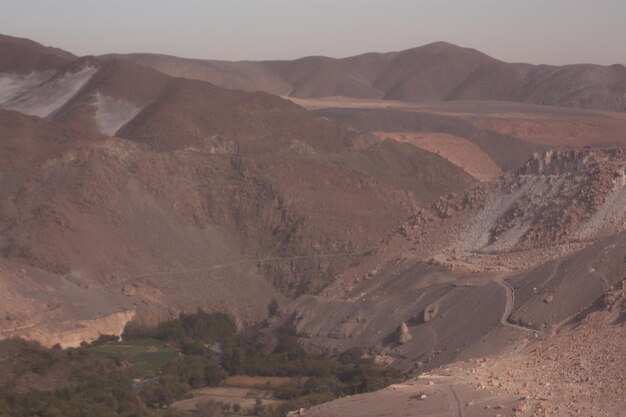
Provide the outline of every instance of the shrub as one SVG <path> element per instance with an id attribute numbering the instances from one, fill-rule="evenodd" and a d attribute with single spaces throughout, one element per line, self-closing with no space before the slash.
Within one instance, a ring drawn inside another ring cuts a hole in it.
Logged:
<path id="1" fill-rule="evenodd" d="M 345 364 L 356 363 L 359 359 L 363 357 L 364 353 L 363 349 L 359 347 L 353 347 L 346 350 L 340 354 L 338 358 L 340 362 Z"/>
<path id="2" fill-rule="evenodd" d="M 298 397 L 304 394 L 302 388 L 292 383 L 284 383 L 275 388 L 274 392 L 274 396 L 278 399 L 285 400 L 290 400 Z"/>
<path id="3" fill-rule="evenodd" d="M 122 339 L 125 340 L 156 338 L 156 328 L 143 325 L 132 321 L 127 323 L 122 334 Z"/>

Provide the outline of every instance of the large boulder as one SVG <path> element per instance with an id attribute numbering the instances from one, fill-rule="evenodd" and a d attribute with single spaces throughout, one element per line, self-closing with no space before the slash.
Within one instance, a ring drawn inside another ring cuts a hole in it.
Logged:
<path id="1" fill-rule="evenodd" d="M 400 344 L 404 344 L 408 342 L 412 339 L 412 335 L 410 333 L 407 325 L 406 322 L 402 322 L 402 323 L 398 328 L 396 331 L 395 336 L 396 342 Z"/>

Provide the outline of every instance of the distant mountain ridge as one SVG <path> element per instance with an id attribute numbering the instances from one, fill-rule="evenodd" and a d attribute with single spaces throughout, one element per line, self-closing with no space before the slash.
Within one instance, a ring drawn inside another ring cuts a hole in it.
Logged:
<path id="1" fill-rule="evenodd" d="M 314 98 L 334 96 L 368 99 L 395 100 L 410 102 L 480 100 L 498 100 L 534 104 L 618 111 L 626 111 L 626 68 L 622 65 L 603 66 L 590 64 L 581 64 L 558 66 L 503 62 L 478 51 L 442 42 L 397 52 L 370 53 L 339 59 L 320 56 L 306 57 L 290 61 L 243 61 L 237 62 L 189 59 L 153 54 L 121 54 L 104 55 L 103 59 L 124 58 L 173 76 L 203 80 L 227 88 L 251 91 L 264 91 L 279 95 L 302 98 Z"/>

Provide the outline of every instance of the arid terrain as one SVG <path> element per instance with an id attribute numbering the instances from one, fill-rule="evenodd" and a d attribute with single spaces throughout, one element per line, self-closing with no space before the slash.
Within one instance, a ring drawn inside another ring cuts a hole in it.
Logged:
<path id="1" fill-rule="evenodd" d="M 621 282 L 589 310 L 566 322 L 563 326 L 548 333 L 528 333 L 515 346 L 489 358 L 460 360 L 430 372 L 422 373 L 417 377 L 374 393 L 357 395 L 317 406 L 302 414 L 309 416 L 370 416 L 397 415 L 464 416 L 468 417 L 489 416 L 541 417 L 546 416 L 624 416 L 626 372 L 623 361 L 625 330 L 624 282 Z"/>
<path id="2" fill-rule="evenodd" d="M 5 284 L 14 295 L 6 307 L 3 334 L 30 336 L 49 344 L 48 332 L 74 328 L 68 339 L 77 344 L 72 317 L 84 323 L 111 315 L 117 333 L 137 310 L 141 319 L 153 321 L 182 309 L 204 308 L 232 313 L 242 324 L 262 320 L 269 300 L 319 290 L 356 255 L 367 250 L 415 208 L 445 192 L 459 191 L 475 183 L 475 179 L 440 156 L 398 142 L 378 140 L 375 136 L 330 123 L 285 100 L 263 93 L 246 93 L 222 89 L 203 82 L 172 78 L 124 61 L 100 62 L 92 58 L 67 59 L 65 64 L 53 73 L 36 75 L 47 82 L 33 84 L 23 71 L 0 76 L 15 89 L 5 106 L 22 112 L 2 109 L 2 156 L 7 175 L 2 175 L 2 247 L 7 270 Z M 75 311 L 71 290 L 55 291 L 65 285 L 75 287 L 75 291 L 107 294 L 106 309 L 89 309 L 95 302 Z M 32 298 L 51 300 L 44 309 L 25 307 Z M 42 286 L 41 278 L 50 274 L 55 277 L 58 284 Z M 19 275 L 34 282 L 29 292 L 16 279 Z M 19 50 L 24 42 L 8 38 L 4 42 Z M 50 50 L 39 45 L 38 53 L 45 58 Z M 84 336 L 92 334 L 86 325 Z"/>
<path id="3" fill-rule="evenodd" d="M 374 359 L 391 364 L 419 377 L 416 382 L 390 388 L 384 393 L 359 396 L 316 408 L 309 415 L 385 415 L 389 409 L 396 416 L 409 412 L 442 415 L 575 415 L 579 412 L 608 416 L 622 415 L 625 388 L 623 300 L 622 280 L 626 273 L 624 178 L 626 163 L 623 149 L 564 151 L 536 154 L 523 168 L 461 194 L 443 198 L 413 215 L 359 261 L 346 270 L 318 296 L 303 296 L 289 304 L 274 326 L 292 329 L 310 349 L 333 349 L 339 352 L 352 346 L 366 346 Z M 425 387 L 431 372 L 436 383 Z M 591 395 L 591 386 L 604 390 Z M 419 400 L 422 393 L 430 400 Z"/>
<path id="4" fill-rule="evenodd" d="M 626 272 L 626 69 L 622 66 L 509 64 L 472 50 L 440 42 L 400 52 L 371 53 L 343 59 L 308 57 L 293 61 L 207 61 L 148 54 L 80 56 L 24 39 L 0 35 L 0 340 L 18 337 L 65 348 L 123 333 L 128 324 L 152 326 L 198 309 L 230 315 L 241 332 L 271 351 L 286 337 L 305 351 L 336 356 L 352 348 L 363 349 L 366 360 L 401 371 L 406 381 L 378 391 L 338 399 L 292 415 L 321 416 L 626 416 L 626 346 L 624 281 Z M 174 402 L 173 409 L 196 412 L 201 401 L 234 398 L 250 413 L 258 406 L 257 398 L 278 405 L 270 379 L 266 386 L 194 387 L 193 397 Z"/>
<path id="5" fill-rule="evenodd" d="M 274 94 L 300 98 L 313 98 L 337 96 L 361 99 L 393 100 L 407 102 L 494 100 L 524 103 L 621 111 L 626 110 L 626 69 L 623 65 L 603 66 L 586 64 L 561 66 L 537 65 L 502 62 L 473 49 L 460 47 L 443 41 L 407 50 L 384 53 L 369 53 L 341 59 L 313 56 L 290 61 L 255 61 L 232 62 L 188 59 L 154 54 L 128 54 L 121 57 L 174 76 L 204 80 L 223 87 L 251 91 L 266 91 Z M 109 55 L 104 58 L 117 58 L 121 55 Z"/>

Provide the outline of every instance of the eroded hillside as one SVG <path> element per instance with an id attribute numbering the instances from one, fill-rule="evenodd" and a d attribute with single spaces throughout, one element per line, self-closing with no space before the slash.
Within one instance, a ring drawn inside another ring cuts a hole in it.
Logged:
<path id="1" fill-rule="evenodd" d="M 231 91 L 199 81 L 178 79 L 123 61 L 106 61 L 88 57 L 59 62 L 44 75 L 37 64 L 5 70 L 16 88 L 7 90 L 3 106 L 20 111 L 0 110 L 2 159 L 0 218 L 0 245 L 6 269 L 1 278 L 13 294 L 2 307 L 8 318 L 2 323 L 3 336 L 22 335 L 48 342 L 75 324 L 84 338 L 98 337 L 100 319 L 122 312 L 124 320 L 114 325 L 117 334 L 130 317 L 151 321 L 196 308 L 229 312 L 242 324 L 264 319 L 270 299 L 320 291 L 358 255 L 368 249 L 418 206 L 450 191 L 460 191 L 475 183 L 475 179 L 437 155 L 393 141 L 381 141 L 375 137 L 316 117 L 293 103 L 268 94 Z M 79 337 L 65 334 L 69 344 L 79 344 Z M 81 298 L 85 292 L 96 298 L 85 305 Z M 44 56 L 49 49 L 34 45 Z M 21 288 L 21 278 L 33 284 Z"/>
<path id="2" fill-rule="evenodd" d="M 537 338 L 529 337 L 519 341 L 518 345 L 492 357 L 459 361 L 378 392 L 349 397 L 311 408 L 303 415 L 323 417 L 351 415 L 367 416 L 398 415 L 466 416 L 563 417 L 575 415 L 623 416 L 626 387 L 626 364 L 623 359 L 623 341 L 626 336 L 623 280 L 599 298 L 593 307 L 568 322 L 558 331 Z"/>
<path id="3" fill-rule="evenodd" d="M 298 335 L 303 343 L 313 348 L 341 350 L 356 345 L 369 347 L 371 355 L 409 371 L 415 367 L 430 369 L 457 359 L 493 353 L 520 337 L 551 333 L 589 306 L 626 273 L 626 237 L 623 208 L 625 155 L 622 149 L 588 150 L 538 153 L 521 170 L 490 183 L 482 184 L 467 192 L 443 198 L 417 212 L 350 268 L 345 271 L 317 297 L 301 297 L 290 304 L 275 325 Z M 323 312 L 333 311 L 329 318 L 321 319 Z"/>

